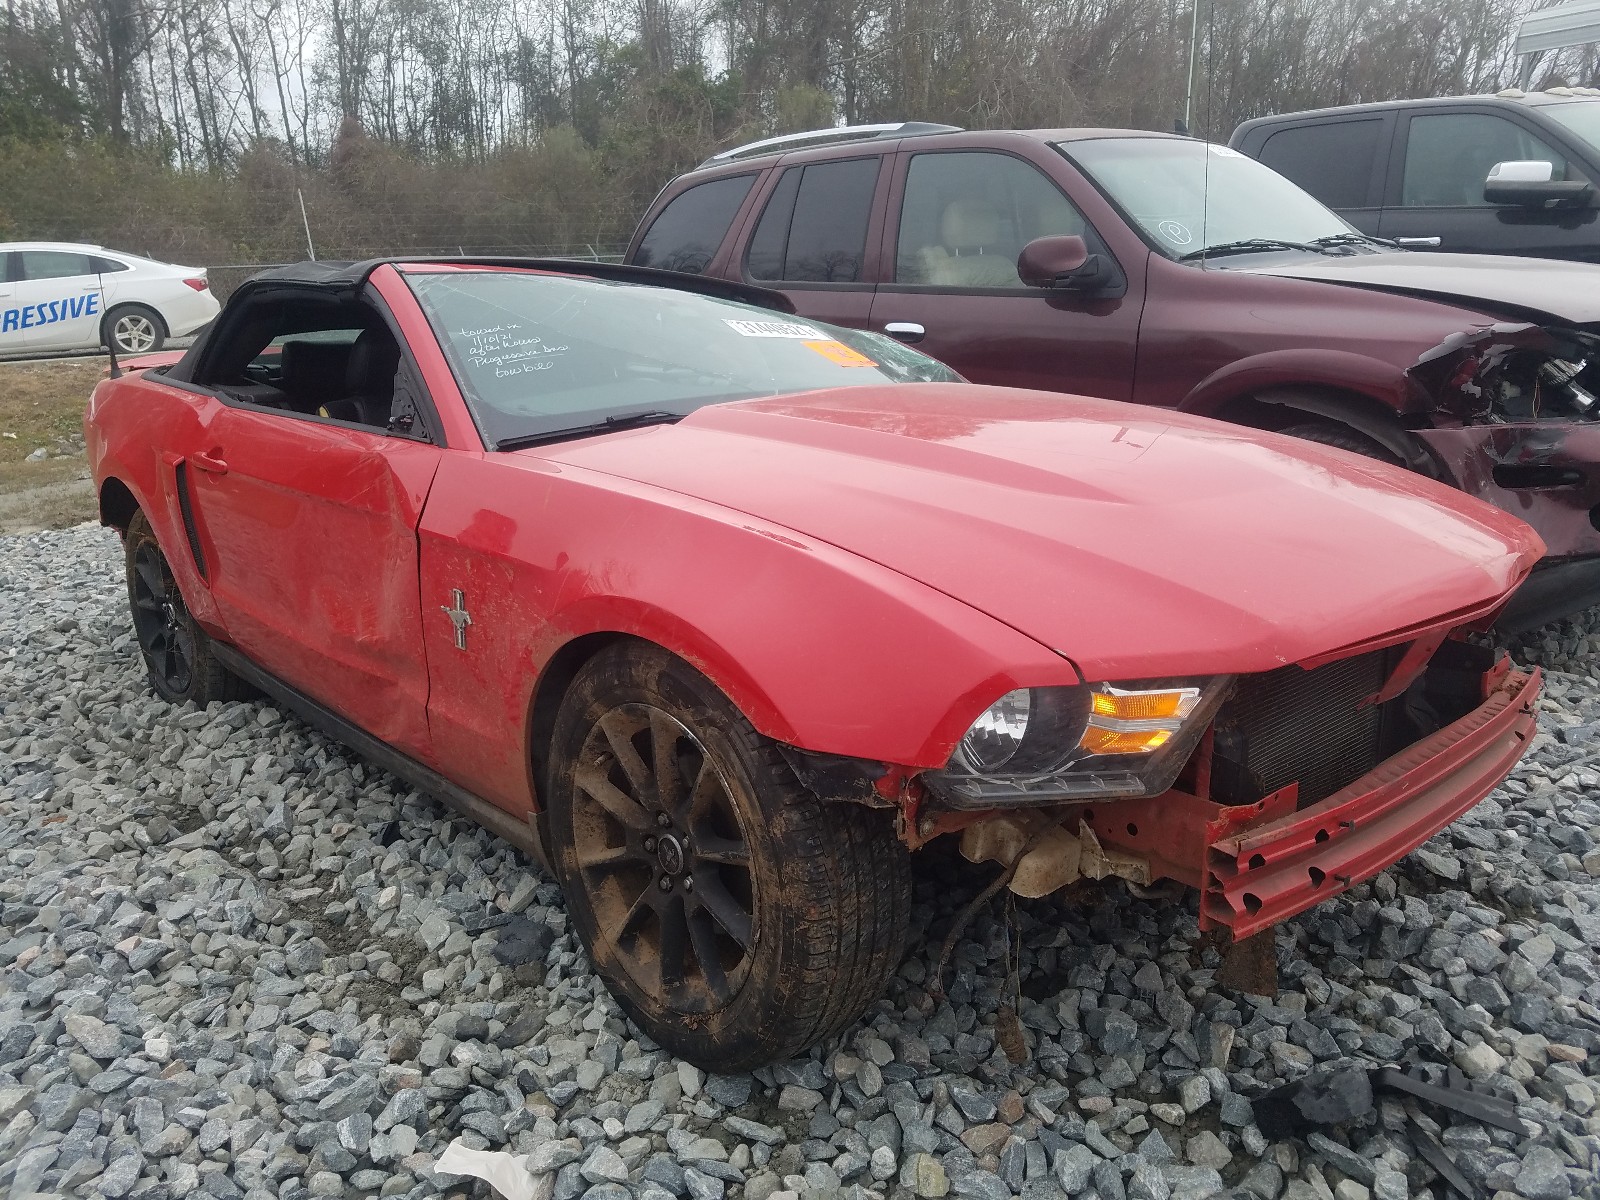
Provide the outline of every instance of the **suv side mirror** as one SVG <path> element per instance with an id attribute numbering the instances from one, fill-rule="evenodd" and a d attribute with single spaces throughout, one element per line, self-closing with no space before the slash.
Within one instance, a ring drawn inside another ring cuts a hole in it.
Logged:
<path id="1" fill-rule="evenodd" d="M 1089 255 L 1084 237 L 1075 235 L 1037 237 L 1025 245 L 1017 257 L 1017 270 L 1022 282 L 1031 287 L 1083 290 L 1086 280 L 1080 281 L 1081 276 L 1095 275 L 1093 286 L 1098 286 L 1105 281 L 1099 255 Z"/>
<path id="2" fill-rule="evenodd" d="M 1496 163 L 1485 181 L 1483 195 L 1487 203 L 1541 208 L 1550 203 L 1571 204 L 1585 199 L 1592 192 L 1592 184 L 1583 180 L 1554 180 L 1554 164 L 1540 160 L 1521 160 Z"/>

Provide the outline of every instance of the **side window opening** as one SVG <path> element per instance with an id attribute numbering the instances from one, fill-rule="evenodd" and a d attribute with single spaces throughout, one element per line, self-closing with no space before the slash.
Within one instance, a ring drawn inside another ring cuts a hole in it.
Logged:
<path id="1" fill-rule="evenodd" d="M 1294 126 L 1272 133 L 1257 156 L 1261 162 L 1306 190 L 1331 209 L 1352 209 L 1366 206 L 1377 153 L 1385 126 L 1382 117 Z"/>
<path id="2" fill-rule="evenodd" d="M 789 167 L 774 189 L 753 234 L 746 260 L 746 272 L 753 281 L 853 283 L 861 282 L 872 201 L 881 164 L 879 156 Z"/>
<path id="3" fill-rule="evenodd" d="M 987 152 L 920 153 L 911 159 L 901 213 L 896 256 L 896 281 L 950 287 L 1023 288 L 1016 266 L 1016 257 L 1028 242 L 1043 236 L 1077 235 L 1087 238 L 1092 252 L 1104 252 L 1092 229 L 1064 194 L 1038 168 L 1009 155 Z"/>
<path id="4" fill-rule="evenodd" d="M 704 273 L 722 242 L 757 175 L 750 174 L 714 180 L 689 188 L 670 201 L 657 216 L 641 241 L 633 259 L 635 265 L 695 274 Z"/>
<path id="5" fill-rule="evenodd" d="M 84 276 L 95 274 L 89 256 L 83 253 L 59 251 L 25 251 L 20 252 L 22 280 L 43 280 Z"/>
<path id="6" fill-rule="evenodd" d="M 330 419 L 390 432 L 420 435 L 417 409 L 409 387 L 396 387 L 401 368 L 401 348 L 376 312 L 361 304 L 311 300 L 265 300 L 244 311 L 226 343 L 215 348 L 198 382 L 211 386 L 237 401 L 270 410 Z"/>
<path id="7" fill-rule="evenodd" d="M 1482 113 L 1449 113 L 1413 116 L 1409 123 L 1401 202 L 1404 207 L 1488 207 L 1482 191 L 1489 172 L 1498 162 L 1537 160 L 1552 163 L 1554 180 L 1575 178 L 1563 156 L 1531 132 L 1503 117 Z"/>

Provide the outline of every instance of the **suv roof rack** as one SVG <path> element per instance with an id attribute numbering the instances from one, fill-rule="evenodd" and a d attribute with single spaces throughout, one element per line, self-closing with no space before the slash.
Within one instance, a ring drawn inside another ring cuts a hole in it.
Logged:
<path id="1" fill-rule="evenodd" d="M 917 136 L 937 133 L 962 132 L 961 127 L 938 123 L 915 121 L 897 122 L 828 128 L 766 138 L 716 153 L 705 160 L 695 169 L 784 148 L 794 148 L 806 143 L 845 142 L 895 136 Z"/>

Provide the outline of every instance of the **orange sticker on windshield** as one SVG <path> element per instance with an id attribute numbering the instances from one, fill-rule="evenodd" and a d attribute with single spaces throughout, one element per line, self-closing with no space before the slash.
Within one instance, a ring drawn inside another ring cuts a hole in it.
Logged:
<path id="1" fill-rule="evenodd" d="M 849 367 L 873 367 L 877 365 L 874 361 L 836 339 L 822 341 L 805 341 L 803 345 L 840 366 Z"/>

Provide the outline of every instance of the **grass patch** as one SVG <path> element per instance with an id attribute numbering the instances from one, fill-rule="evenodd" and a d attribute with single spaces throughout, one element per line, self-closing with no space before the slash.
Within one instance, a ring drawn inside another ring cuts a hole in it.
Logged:
<path id="1" fill-rule="evenodd" d="M 101 377 L 104 363 L 97 358 L 89 361 L 67 360 L 21 363 L 0 363 L 0 435 L 14 434 L 16 438 L 0 436 L 0 464 L 19 464 L 38 446 L 58 450 L 58 439 L 81 434 L 83 414 L 91 391 Z"/>
<path id="2" fill-rule="evenodd" d="M 98 517 L 86 459 L 80 452 L 29 463 L 26 456 L 42 446 L 59 455 L 63 440 L 81 437 L 83 413 L 92 389 L 102 376 L 103 360 L 57 360 L 23 363 L 0 363 L 0 436 L 0 448 L 0 534 L 47 528 L 62 528 Z"/>

